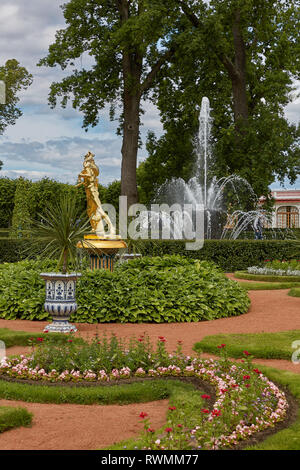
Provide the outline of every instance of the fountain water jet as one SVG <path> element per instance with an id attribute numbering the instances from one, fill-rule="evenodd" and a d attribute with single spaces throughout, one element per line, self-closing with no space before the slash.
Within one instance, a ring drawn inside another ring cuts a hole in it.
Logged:
<path id="1" fill-rule="evenodd" d="M 235 174 L 217 179 L 216 176 L 211 176 L 211 171 L 213 159 L 211 136 L 212 119 L 210 115 L 210 105 L 208 97 L 203 97 L 199 114 L 199 132 L 194 144 L 196 156 L 194 174 L 187 182 L 180 178 L 173 178 L 166 181 L 158 190 L 155 199 L 155 203 L 181 206 L 183 211 L 186 204 L 193 205 L 195 214 L 200 206 L 204 212 L 204 238 L 228 238 L 235 239 L 239 237 L 243 231 L 252 230 L 256 220 L 260 218 L 265 226 L 272 227 L 272 213 L 264 211 L 257 205 L 258 198 L 248 181 Z M 144 227 L 146 218 L 149 226 L 156 224 L 172 226 L 171 234 L 173 238 L 185 238 L 181 234 L 184 228 L 184 218 L 180 219 L 180 224 L 176 219 L 175 215 L 162 211 L 158 212 L 149 211 L 141 215 Z M 228 213 L 226 197 L 227 191 L 234 195 L 236 209 L 230 216 Z M 257 209 L 246 212 L 242 210 L 242 204 L 240 198 L 243 193 L 247 195 L 248 201 Z M 188 223 L 193 225 L 195 218 L 193 214 L 185 219 Z M 229 228 L 229 221 L 234 222 Z"/>

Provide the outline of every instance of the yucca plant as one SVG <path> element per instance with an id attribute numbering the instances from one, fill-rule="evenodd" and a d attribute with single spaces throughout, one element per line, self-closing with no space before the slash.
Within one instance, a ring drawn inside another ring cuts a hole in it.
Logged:
<path id="1" fill-rule="evenodd" d="M 81 213 L 78 208 L 76 200 L 69 195 L 64 195 L 62 198 L 45 208 L 44 215 L 39 215 L 40 220 L 31 223 L 31 242 L 29 250 L 32 254 L 38 254 L 43 257 L 54 258 L 58 260 L 57 265 L 57 273 L 41 273 L 40 276 L 45 280 L 46 294 L 45 309 L 52 317 L 52 323 L 46 326 L 44 331 L 68 333 L 77 331 L 76 327 L 68 322 L 70 315 L 76 312 L 77 308 L 76 297 L 76 282 L 81 275 L 78 271 L 70 273 L 70 267 L 74 270 L 77 266 L 77 243 L 82 241 L 89 228 L 89 220 L 85 212 Z"/>
<path id="2" fill-rule="evenodd" d="M 27 251 L 31 254 L 38 254 L 45 257 L 58 259 L 57 269 L 64 274 L 68 272 L 70 265 L 73 269 L 77 264 L 77 243 L 83 239 L 84 235 L 88 232 L 90 227 L 88 218 L 86 212 L 82 213 L 79 209 L 75 198 L 65 194 L 61 199 L 46 207 L 43 215 L 39 214 L 40 221 L 31 221 L 31 237 L 30 246 Z"/>

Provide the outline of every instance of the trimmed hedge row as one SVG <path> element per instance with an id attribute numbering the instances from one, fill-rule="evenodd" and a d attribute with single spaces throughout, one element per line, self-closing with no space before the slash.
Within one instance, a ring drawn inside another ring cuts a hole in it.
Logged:
<path id="1" fill-rule="evenodd" d="M 168 240 L 164 241 L 158 240 L 145 240 L 143 241 L 131 242 L 132 247 L 132 251 L 135 249 L 144 255 L 153 256 L 160 256 L 168 254 L 176 254 L 187 257 L 191 259 L 208 260 L 213 262 L 226 272 L 231 272 L 246 269 L 250 266 L 263 264 L 266 259 L 273 259 L 286 260 L 300 257 L 300 242 L 293 240 L 205 240 L 203 248 L 199 250 L 186 250 L 185 241 Z"/>
<path id="2" fill-rule="evenodd" d="M 271 259 L 286 260 L 296 258 L 300 259 L 300 241 L 294 240 L 205 240 L 203 248 L 199 250 L 186 250 L 186 242 L 182 240 L 130 240 L 129 244 L 129 251 L 142 253 L 145 256 L 160 256 L 177 254 L 191 259 L 206 260 L 214 262 L 224 271 L 229 272 L 246 269 L 250 266 L 262 264 L 267 259 Z M 28 242 L 27 240 L 0 239 L 0 263 L 20 261 L 26 257 L 24 250 Z"/>

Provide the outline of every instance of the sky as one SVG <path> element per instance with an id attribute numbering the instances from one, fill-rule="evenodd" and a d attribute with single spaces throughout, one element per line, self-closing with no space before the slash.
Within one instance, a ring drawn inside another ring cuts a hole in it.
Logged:
<path id="1" fill-rule="evenodd" d="M 52 110 L 47 103 L 50 84 L 54 81 L 59 81 L 64 73 L 59 68 L 37 67 L 37 62 L 47 55 L 49 45 L 54 42 L 56 31 L 66 26 L 60 6 L 64 0 L 2 0 L 0 7 L 0 64 L 11 58 L 17 59 L 33 76 L 33 84 L 25 91 L 20 94 L 19 106 L 23 114 L 14 125 L 7 128 L 3 136 L 0 136 L 0 159 L 4 164 L 0 176 L 16 177 L 23 176 L 36 181 L 44 177 L 74 184 L 81 169 L 84 155 L 90 150 L 94 153 L 96 162 L 100 168 L 100 183 L 107 184 L 120 178 L 122 138 L 116 135 L 118 121 L 109 121 L 109 113 L 107 108 L 101 112 L 99 124 L 87 132 L 82 128 L 82 114 L 69 106 L 65 110 L 58 106 Z M 162 126 L 157 108 L 151 102 L 144 102 L 143 106 L 145 113 L 142 118 L 141 138 L 145 143 L 148 130 L 153 131 L 159 137 L 162 133 Z M 285 110 L 287 118 L 292 122 L 298 122 L 300 114 L 300 99 L 296 98 Z M 145 159 L 147 155 L 144 144 L 138 155 L 138 161 Z M 285 185 L 294 189 L 300 188 L 300 177 L 295 186 Z M 87 59 L 83 57 L 82 66 L 87 66 Z M 272 188 L 279 188 L 279 184 L 275 183 Z"/>

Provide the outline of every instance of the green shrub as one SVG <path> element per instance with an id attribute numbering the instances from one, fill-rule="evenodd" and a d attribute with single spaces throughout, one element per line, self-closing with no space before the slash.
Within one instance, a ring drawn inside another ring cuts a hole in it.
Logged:
<path id="1" fill-rule="evenodd" d="M 277 259 L 284 260 L 295 259 L 300 259 L 300 242 L 293 240 L 206 240 L 202 249 L 198 250 L 186 250 L 186 242 L 183 240 L 131 240 L 127 242 L 129 246 L 129 250 L 141 253 L 146 256 L 180 255 L 190 259 L 208 260 L 214 262 L 225 272 L 231 272 L 246 269 L 250 266 L 258 265 L 262 265 L 266 259 Z M 15 240 L 0 240 L 0 263 L 18 261 L 25 258 L 24 249 L 27 241 Z"/>
<path id="2" fill-rule="evenodd" d="M 0 263 L 12 263 L 17 262 L 23 260 L 26 256 L 23 249 L 27 246 L 26 242 L 21 240 L 17 240 L 6 238 L 8 239 L 0 239 Z"/>
<path id="3" fill-rule="evenodd" d="M 77 289 L 77 302 L 79 307 L 76 313 L 71 316 L 71 321 L 96 323 L 107 322 L 190 322 L 239 315 L 247 311 L 250 301 L 246 292 L 238 283 L 231 281 L 211 263 L 191 260 L 177 256 L 136 259 L 123 264 L 112 273 L 104 270 L 83 270 Z M 49 318 L 43 307 L 45 296 L 43 280 L 39 276 L 39 272 L 53 269 L 55 262 L 22 261 L 14 264 L 5 264 L 0 267 L 0 318 L 13 319 L 44 320 Z"/>
<path id="4" fill-rule="evenodd" d="M 223 270 L 227 272 L 231 272 L 248 268 L 250 266 L 262 264 L 267 259 L 278 259 L 283 260 L 296 259 L 300 258 L 300 245 L 299 241 L 291 240 L 205 240 L 203 248 L 199 250 L 186 250 L 185 245 L 186 242 L 182 240 L 138 240 L 135 242 L 131 240 L 132 250 L 137 246 L 137 251 L 139 251 L 144 255 L 153 256 L 171 254 L 178 254 L 192 259 L 207 260 L 214 262 Z"/>

